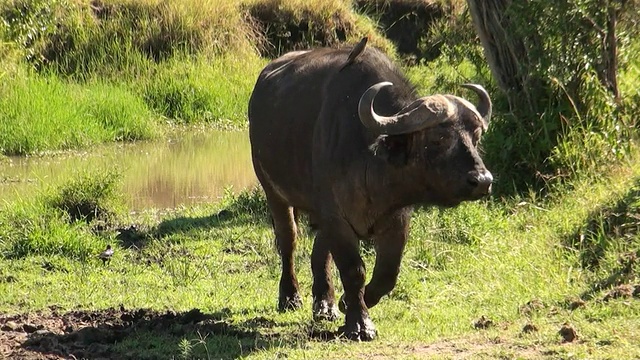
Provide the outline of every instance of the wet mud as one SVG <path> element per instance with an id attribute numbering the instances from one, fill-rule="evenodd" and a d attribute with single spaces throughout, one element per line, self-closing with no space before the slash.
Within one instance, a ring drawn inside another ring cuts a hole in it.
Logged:
<path id="1" fill-rule="evenodd" d="M 237 343 L 239 339 L 246 339 L 249 344 L 258 344 L 259 335 L 257 331 L 235 325 L 225 319 L 225 312 L 205 314 L 196 309 L 186 312 L 178 313 L 171 311 L 161 312 L 143 309 L 127 310 L 122 308 L 93 311 L 73 311 L 61 313 L 54 307 L 48 311 L 13 315 L 0 315 L 0 358 L 19 359 L 68 359 L 72 358 L 103 359 L 133 359 L 156 358 L 162 354 L 157 351 L 163 342 L 178 351 L 177 346 L 181 339 L 194 337 L 219 336 L 231 337 Z M 156 341 L 137 341 L 142 338 L 150 338 Z M 165 356 L 172 356 L 165 352 Z"/>

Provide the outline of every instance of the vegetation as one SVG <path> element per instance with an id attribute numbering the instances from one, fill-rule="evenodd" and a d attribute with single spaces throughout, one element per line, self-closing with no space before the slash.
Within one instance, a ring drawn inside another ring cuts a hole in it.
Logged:
<path id="1" fill-rule="evenodd" d="M 0 99 L 0 150 L 7 155 L 35 153 L 51 149 L 72 149 L 108 141 L 129 141 L 154 138 L 161 132 L 156 117 L 144 102 L 120 84 L 95 82 L 81 86 L 77 84 L 68 83 L 55 76 L 30 76 L 24 71 L 15 74 L 6 75 L 0 87 L 4 96 Z"/>
<path id="2" fill-rule="evenodd" d="M 491 145 L 505 150 L 509 155 L 504 164 L 516 164 L 517 174 L 509 179 L 520 186 L 536 175 L 541 181 L 553 178 L 566 178 L 598 168 L 598 164 L 611 164 L 626 155 L 637 128 L 635 103 L 639 100 L 637 89 L 621 94 L 618 83 L 619 69 L 623 72 L 630 66 L 637 66 L 637 57 L 619 56 L 631 41 L 637 42 L 637 1 L 563 1 L 553 4 L 542 1 L 523 3 L 505 0 L 488 3 L 470 0 L 470 9 L 490 67 L 497 84 L 506 96 L 511 114 L 507 122 L 499 124 L 495 132 L 497 141 Z M 486 13 L 495 15 L 487 18 Z"/>
<path id="3" fill-rule="evenodd" d="M 303 310 L 284 314 L 275 312 L 280 266 L 261 189 L 229 193 L 218 204 L 130 213 L 119 197 L 120 170 L 78 174 L 56 188 L 42 189 L 38 197 L 2 203 L 0 208 L 0 355 L 63 354 L 65 357 L 116 356 L 117 358 L 640 358 L 640 155 L 636 145 L 640 74 L 637 1 L 607 1 L 611 8 L 599 8 L 600 2 L 570 0 L 546 7 L 546 0 L 518 4 L 527 8 L 497 8 L 510 22 L 492 23 L 488 29 L 506 29 L 511 39 L 497 42 L 529 50 L 524 53 L 515 52 L 513 75 L 497 77 L 489 50 L 471 19 L 475 14 L 463 1 L 279 1 L 279 0 L 11 0 L 0 3 L 0 153 L 9 156 L 88 147 L 90 144 L 160 138 L 175 124 L 213 124 L 216 128 L 239 129 L 246 127 L 246 103 L 261 66 L 284 51 L 315 46 L 342 46 L 366 35 L 402 65 L 421 93 L 449 92 L 471 98 L 458 85 L 470 81 L 485 84 L 494 99 L 495 111 L 491 129 L 482 140 L 488 167 L 498 176 L 494 198 L 448 210 L 421 208 L 416 210 L 397 288 L 370 312 L 380 331 L 380 340 L 358 345 L 335 336 L 341 320 L 326 324 L 311 321 L 311 275 L 309 265 L 313 231 L 303 225 L 296 261 L 305 302 Z M 617 58 L 616 88 L 602 70 L 611 66 L 611 43 L 601 42 L 614 11 Z M 111 260 L 97 258 L 109 243 L 116 250 Z M 364 243 L 365 259 L 371 270 L 374 251 Z M 409 40 L 395 37 L 395 25 L 413 35 Z M 415 11 L 398 18 L 402 5 Z M 586 21 L 563 21 L 567 13 Z M 491 4 L 515 6 L 510 0 Z"/>
<path id="4" fill-rule="evenodd" d="M 532 195 L 464 205 L 450 210 L 421 209 L 416 212 L 397 288 L 371 311 L 382 338 L 367 345 L 334 338 L 340 319 L 334 323 L 314 323 L 311 319 L 311 277 L 309 263 L 313 233 L 304 225 L 297 255 L 304 306 L 299 312 L 278 313 L 275 306 L 280 268 L 262 192 L 257 189 L 226 196 L 220 203 L 159 213 L 150 211 L 133 218 L 120 208 L 105 206 L 113 213 L 109 221 L 71 216 L 60 203 L 78 203 L 78 193 L 91 194 L 99 200 L 113 184 L 113 177 L 82 176 L 61 190 L 47 190 L 38 201 L 13 203 L 0 210 L 0 308 L 3 313 L 32 312 L 28 321 L 55 331 L 27 348 L 34 352 L 65 351 L 76 356 L 105 353 L 115 357 L 256 358 L 364 358 L 373 353 L 388 357 L 431 357 L 538 358 L 596 358 L 640 356 L 638 321 L 640 302 L 632 293 L 640 291 L 638 226 L 640 167 L 616 170 L 598 182 L 577 182 L 573 190 L 546 200 Z M 74 337 L 59 334 L 45 319 L 74 310 L 83 312 L 101 337 L 79 329 Z M 577 332 L 578 340 L 566 343 L 558 332 L 565 322 Z M 104 265 L 97 257 L 108 243 L 116 249 L 112 260 Z M 373 251 L 364 246 L 365 259 L 371 269 Z"/>
<path id="5" fill-rule="evenodd" d="M 393 53 L 391 43 L 378 34 L 371 19 L 356 14 L 343 2 L 319 2 L 312 7 L 305 2 L 282 4 L 278 1 L 136 1 L 12 0 L 0 4 L 0 53 L 7 56 L 2 59 L 3 95 L 2 104 L 10 104 L 0 112 L 0 152 L 4 154 L 29 154 L 47 150 L 75 148 L 108 141 L 128 141 L 159 137 L 158 127 L 166 120 L 171 123 L 212 123 L 223 128 L 244 128 L 248 98 L 256 77 L 265 62 L 259 55 L 268 53 L 274 56 L 289 49 L 325 45 L 337 45 L 339 41 L 353 41 L 366 33 L 371 35 L 373 43 Z M 95 126 L 84 124 L 88 104 L 104 103 L 109 109 L 97 110 Z M 42 101 L 34 108 L 25 105 L 32 99 Z M 50 113 L 45 101 L 52 98 L 54 113 Z M 294 23 L 297 29 L 294 35 L 285 27 Z M 103 114 L 109 110 L 117 114 Z M 65 131 L 59 131 L 62 123 Z"/>

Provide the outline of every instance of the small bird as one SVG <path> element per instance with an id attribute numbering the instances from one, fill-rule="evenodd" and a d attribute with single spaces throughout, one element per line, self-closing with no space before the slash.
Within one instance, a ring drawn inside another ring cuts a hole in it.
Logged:
<path id="1" fill-rule="evenodd" d="M 341 71 L 348 66 L 352 64 L 359 55 L 361 55 L 365 48 L 368 41 L 368 36 L 364 36 L 359 43 L 355 45 L 351 51 L 345 64 L 341 67 L 339 71 Z"/>
<path id="2" fill-rule="evenodd" d="M 103 265 L 104 264 L 109 261 L 114 253 L 114 251 L 111 246 L 112 245 L 107 245 L 106 249 L 101 253 L 97 256 L 103 261 Z"/>

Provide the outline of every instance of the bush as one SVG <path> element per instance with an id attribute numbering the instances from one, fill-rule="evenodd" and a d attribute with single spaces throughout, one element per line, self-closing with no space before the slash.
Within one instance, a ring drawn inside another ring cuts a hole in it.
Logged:
<path id="1" fill-rule="evenodd" d="M 636 126 L 637 108 L 633 101 L 636 90 L 622 92 L 620 98 L 616 98 L 607 58 L 611 53 L 605 42 L 608 12 L 599 1 L 581 1 L 566 1 L 552 4 L 546 1 L 522 2 L 502 1 L 491 4 L 477 2 L 477 6 L 491 7 L 491 11 L 503 11 L 502 16 L 488 18 L 478 15 L 484 37 L 488 39 L 489 60 L 493 59 L 491 77 L 480 53 L 477 39 L 460 30 L 469 28 L 470 20 L 464 13 L 456 19 L 456 27 L 435 26 L 432 38 L 453 39 L 454 44 L 445 43 L 442 47 L 442 54 L 434 67 L 437 72 L 433 84 L 439 88 L 452 89 L 451 85 L 469 81 L 479 82 L 489 89 L 494 101 L 495 114 L 490 130 L 483 139 L 486 163 L 500 177 L 495 190 L 499 193 L 525 190 L 530 187 L 538 188 L 591 174 L 597 174 L 629 153 Z M 621 22 L 618 27 L 619 71 L 620 89 L 628 89 L 625 83 L 632 79 L 625 73 L 633 71 L 626 61 L 637 62 L 637 56 L 629 56 L 633 51 L 633 27 L 629 27 L 631 8 L 618 8 Z M 473 64 L 472 72 L 468 72 L 464 64 Z M 568 13 L 575 21 L 567 21 Z M 441 71 L 452 67 L 455 71 Z"/>
<path id="2" fill-rule="evenodd" d="M 7 258 L 21 258 L 32 255 L 59 255 L 78 260 L 84 260 L 104 249 L 104 242 L 95 232 L 95 221 L 115 223 L 122 210 L 117 194 L 117 186 L 120 176 L 113 171 L 102 174 L 88 173 L 80 175 L 57 191 L 50 189 L 41 193 L 39 197 L 29 201 L 19 201 L 7 204 L 0 211 L 0 256 Z"/>
<path id="3" fill-rule="evenodd" d="M 114 220 L 122 206 L 122 202 L 117 193 L 120 177 L 119 173 L 113 172 L 107 172 L 105 173 L 87 173 L 81 174 L 61 187 L 55 194 L 46 199 L 46 204 L 52 208 L 62 211 L 67 214 L 71 222 L 84 221 L 88 223 L 94 220 L 101 220 L 105 221 Z"/>

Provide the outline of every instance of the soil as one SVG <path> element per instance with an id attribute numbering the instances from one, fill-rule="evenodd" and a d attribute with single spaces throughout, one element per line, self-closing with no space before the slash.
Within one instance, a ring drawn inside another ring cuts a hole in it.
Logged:
<path id="1" fill-rule="evenodd" d="M 538 312 L 544 309 L 545 307 L 544 303 L 541 300 L 537 299 L 532 299 L 525 304 L 520 307 L 519 310 L 521 314 L 526 316 L 530 316 L 534 313 Z"/>
<path id="2" fill-rule="evenodd" d="M 568 309 L 573 310 L 574 310 L 585 307 L 586 306 L 586 302 L 583 300 L 579 298 L 572 298 L 567 301 L 567 303 Z"/>
<path id="3" fill-rule="evenodd" d="M 578 336 L 576 331 L 573 326 L 567 323 L 564 323 L 558 332 L 561 337 L 562 337 L 564 343 L 565 342 L 572 342 L 576 340 Z"/>
<path id="4" fill-rule="evenodd" d="M 614 288 L 605 295 L 603 299 L 604 301 L 608 301 L 613 299 L 624 298 L 636 297 L 640 297 L 640 284 L 633 285 L 629 284 L 623 284 Z"/>
<path id="5" fill-rule="evenodd" d="M 170 311 L 162 312 L 140 309 L 136 310 L 110 309 L 95 311 L 73 311 L 61 313 L 54 306 L 47 311 L 28 314 L 8 315 L 0 315 L 0 358 L 21 359 L 77 359 L 84 358 L 97 359 L 135 359 L 153 357 L 149 349 L 139 346 L 123 350 L 118 344 L 133 336 L 138 337 L 145 333 L 157 338 L 176 337 L 175 344 L 181 339 L 196 333 L 204 335 L 210 334 L 223 335 L 239 338 L 246 338 L 255 341 L 258 336 L 257 332 L 236 327 L 224 321 L 224 312 L 212 314 L 203 314 L 197 309 L 182 313 Z"/>
<path id="6" fill-rule="evenodd" d="M 532 333 L 537 332 L 539 331 L 538 327 L 534 324 L 528 323 L 522 329 L 522 333 Z"/>

